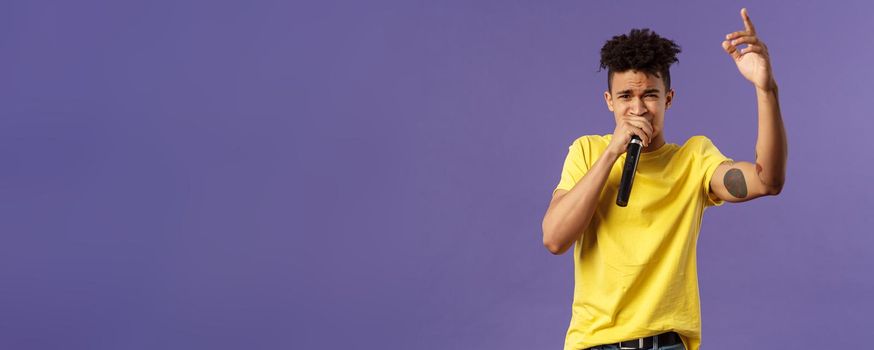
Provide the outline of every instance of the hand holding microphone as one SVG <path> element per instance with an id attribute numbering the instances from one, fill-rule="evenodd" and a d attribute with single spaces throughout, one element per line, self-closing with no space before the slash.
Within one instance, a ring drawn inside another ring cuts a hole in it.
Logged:
<path id="1" fill-rule="evenodd" d="M 649 145 L 653 133 L 653 129 L 651 123 L 646 118 L 634 116 L 629 117 L 625 117 L 617 123 L 617 126 L 607 150 L 619 155 L 627 152 L 618 194 L 617 199 L 617 205 L 623 207 L 627 205 L 633 182 L 633 180 L 641 150 Z"/>

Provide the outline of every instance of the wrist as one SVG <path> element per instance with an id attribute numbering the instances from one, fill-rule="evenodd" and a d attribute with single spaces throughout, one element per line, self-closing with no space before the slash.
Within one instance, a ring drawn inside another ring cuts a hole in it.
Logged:
<path id="1" fill-rule="evenodd" d="M 604 152 L 601 157 L 605 160 L 610 162 L 611 164 L 615 162 L 620 156 L 621 152 L 616 151 L 609 148 L 604 151 Z"/>
<path id="2" fill-rule="evenodd" d="M 777 85 L 776 81 L 772 78 L 763 86 L 756 86 L 756 89 L 757 93 L 767 93 L 776 92 L 778 88 Z"/>

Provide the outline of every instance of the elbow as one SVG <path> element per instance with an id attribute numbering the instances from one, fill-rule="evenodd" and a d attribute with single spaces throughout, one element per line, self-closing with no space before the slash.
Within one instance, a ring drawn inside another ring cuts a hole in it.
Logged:
<path id="1" fill-rule="evenodd" d="M 782 191 L 784 184 L 785 180 L 782 179 L 772 184 L 766 184 L 766 194 L 771 196 L 775 196 L 779 195 Z"/>
<path id="2" fill-rule="evenodd" d="M 759 187 L 762 195 L 772 196 L 776 196 L 780 194 L 784 186 L 785 180 L 785 176 L 781 176 L 777 177 L 765 178 L 760 178 L 760 185 Z"/>
<path id="3" fill-rule="evenodd" d="M 545 248 L 553 255 L 561 255 L 567 251 L 567 247 L 563 244 L 547 239 L 545 234 L 543 243 Z"/>
<path id="4" fill-rule="evenodd" d="M 564 252 L 560 245 L 548 242 L 544 242 L 544 245 L 549 252 L 554 255 L 560 255 Z"/>
<path id="5" fill-rule="evenodd" d="M 783 186 L 781 185 L 777 186 L 772 186 L 768 187 L 767 191 L 767 195 L 774 196 L 776 196 L 780 194 L 782 190 Z"/>
<path id="6" fill-rule="evenodd" d="M 553 231 L 551 231 L 544 225 L 542 229 L 543 231 L 543 245 L 551 254 L 556 255 L 561 255 L 564 251 L 562 245 L 558 242 L 551 238 L 553 236 L 549 233 Z"/>

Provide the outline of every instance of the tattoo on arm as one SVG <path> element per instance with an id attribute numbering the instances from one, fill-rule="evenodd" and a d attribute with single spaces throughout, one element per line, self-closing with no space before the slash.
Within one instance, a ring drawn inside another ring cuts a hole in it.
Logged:
<path id="1" fill-rule="evenodd" d="M 732 168 L 726 172 L 723 180 L 726 187 L 730 194 L 738 198 L 745 198 L 747 195 L 747 189 L 744 176 L 741 170 L 736 168 Z"/>

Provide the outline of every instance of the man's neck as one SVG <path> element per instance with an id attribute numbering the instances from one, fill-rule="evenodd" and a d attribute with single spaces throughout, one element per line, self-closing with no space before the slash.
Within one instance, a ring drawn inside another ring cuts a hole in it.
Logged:
<path id="1" fill-rule="evenodd" d="M 646 153 L 655 151 L 661 148 L 666 143 L 663 136 L 660 133 L 649 145 L 641 150 L 641 152 Z"/>

